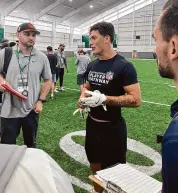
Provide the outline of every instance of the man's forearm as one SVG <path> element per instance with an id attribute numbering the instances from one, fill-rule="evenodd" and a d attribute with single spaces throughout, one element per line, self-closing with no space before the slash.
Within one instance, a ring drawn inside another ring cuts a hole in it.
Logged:
<path id="1" fill-rule="evenodd" d="M 41 99 L 46 99 L 46 97 L 48 94 L 50 90 L 52 82 L 52 81 L 51 77 L 50 79 L 44 81 L 41 91 L 40 96 Z"/>
<path id="2" fill-rule="evenodd" d="M 108 105 L 110 106 L 127 107 L 137 107 L 141 105 L 141 99 L 139 98 L 137 98 L 132 95 L 123 95 L 121 96 L 107 96 L 107 98 L 105 102 L 103 103 Z"/>
<path id="3" fill-rule="evenodd" d="M 66 63 L 65 65 L 66 69 L 68 69 L 68 65 Z"/>
<path id="4" fill-rule="evenodd" d="M 68 68 L 67 61 L 65 57 L 64 62 L 64 64 L 66 68 L 67 70 Z"/>

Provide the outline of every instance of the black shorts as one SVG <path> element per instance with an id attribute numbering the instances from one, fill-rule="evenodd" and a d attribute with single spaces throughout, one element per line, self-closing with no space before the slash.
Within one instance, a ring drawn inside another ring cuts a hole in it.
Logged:
<path id="1" fill-rule="evenodd" d="M 77 77 L 77 85 L 81 85 L 85 84 L 86 80 L 85 79 L 85 73 L 83 74 L 78 74 Z"/>
<path id="2" fill-rule="evenodd" d="M 87 156 L 88 159 L 90 163 L 101 163 L 101 165 L 102 169 L 103 169 L 118 163 L 126 163 L 127 140 L 127 134 L 126 125 L 124 119 L 116 123 L 110 122 L 105 123 L 97 122 L 93 120 L 88 116 L 86 124 L 86 133 L 85 148 Z"/>

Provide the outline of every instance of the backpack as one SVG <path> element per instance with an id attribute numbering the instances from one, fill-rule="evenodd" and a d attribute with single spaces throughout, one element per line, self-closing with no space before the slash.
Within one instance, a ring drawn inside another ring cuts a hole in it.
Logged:
<path id="1" fill-rule="evenodd" d="M 12 56 L 12 48 L 10 47 L 5 47 L 7 48 L 3 48 L 5 49 L 4 58 L 4 63 L 3 70 L 2 74 L 5 79 L 6 77 L 6 75 L 8 70 L 9 64 L 11 60 Z M 2 103 L 2 92 L 0 92 L 0 103 Z"/>
<path id="2" fill-rule="evenodd" d="M 9 64 L 11 60 L 12 56 L 12 48 L 11 47 L 7 47 L 3 49 L 5 49 L 4 59 L 3 74 L 3 75 L 5 79 L 8 70 Z"/>

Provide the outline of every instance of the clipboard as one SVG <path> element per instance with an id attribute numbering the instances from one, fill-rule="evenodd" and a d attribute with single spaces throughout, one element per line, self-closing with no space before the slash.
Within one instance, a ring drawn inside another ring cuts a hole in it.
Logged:
<path id="1" fill-rule="evenodd" d="M 16 96 L 22 99 L 27 99 L 27 97 L 18 92 L 11 87 L 7 86 L 9 85 L 4 84 L 0 85 L 7 90 L 5 91 L 7 91 Z"/>
<path id="2" fill-rule="evenodd" d="M 136 193 L 160 193 L 162 188 L 162 183 L 144 173 L 137 170 L 126 164 L 117 164 L 112 167 L 101 170 L 96 172 L 96 175 L 92 176 L 93 177 L 89 176 L 90 179 L 102 187 L 109 191 L 113 192 Z"/>
<path id="3" fill-rule="evenodd" d="M 88 178 L 103 188 L 106 189 L 106 187 L 104 183 L 98 179 L 93 175 L 90 175 Z"/>

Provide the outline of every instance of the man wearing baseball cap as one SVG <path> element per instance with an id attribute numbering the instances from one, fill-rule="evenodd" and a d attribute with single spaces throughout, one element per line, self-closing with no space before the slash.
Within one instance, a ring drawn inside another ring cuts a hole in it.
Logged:
<path id="1" fill-rule="evenodd" d="M 17 30 L 18 33 L 23 32 L 21 31 L 28 32 L 33 32 L 38 35 L 41 33 L 35 28 L 33 24 L 29 23 L 24 23 L 20 25 L 19 26 Z"/>
<path id="2" fill-rule="evenodd" d="M 18 27 L 16 36 L 18 40 L 18 47 L 16 51 L 12 51 L 12 55 L 6 75 L 4 77 L 3 69 L 4 63 L 5 49 L 0 51 L 0 89 L 4 91 L 4 95 L 1 114 L 1 126 L 2 128 L 1 143 L 8 144 L 16 144 L 16 139 L 20 132 L 21 127 L 23 131 L 24 144 L 30 147 L 36 147 L 36 139 L 38 124 L 39 115 L 43 108 L 43 104 L 46 100 L 46 97 L 50 89 L 52 81 L 51 76 L 52 78 L 49 62 L 47 56 L 43 53 L 35 48 L 34 47 L 36 40 L 36 35 L 41 33 L 30 23 L 23 23 Z M 28 99 L 22 99 L 12 94 L 3 88 L 2 84 L 4 83 L 15 90 L 23 95 Z M 41 78 L 43 78 L 44 82 L 41 89 Z"/>

